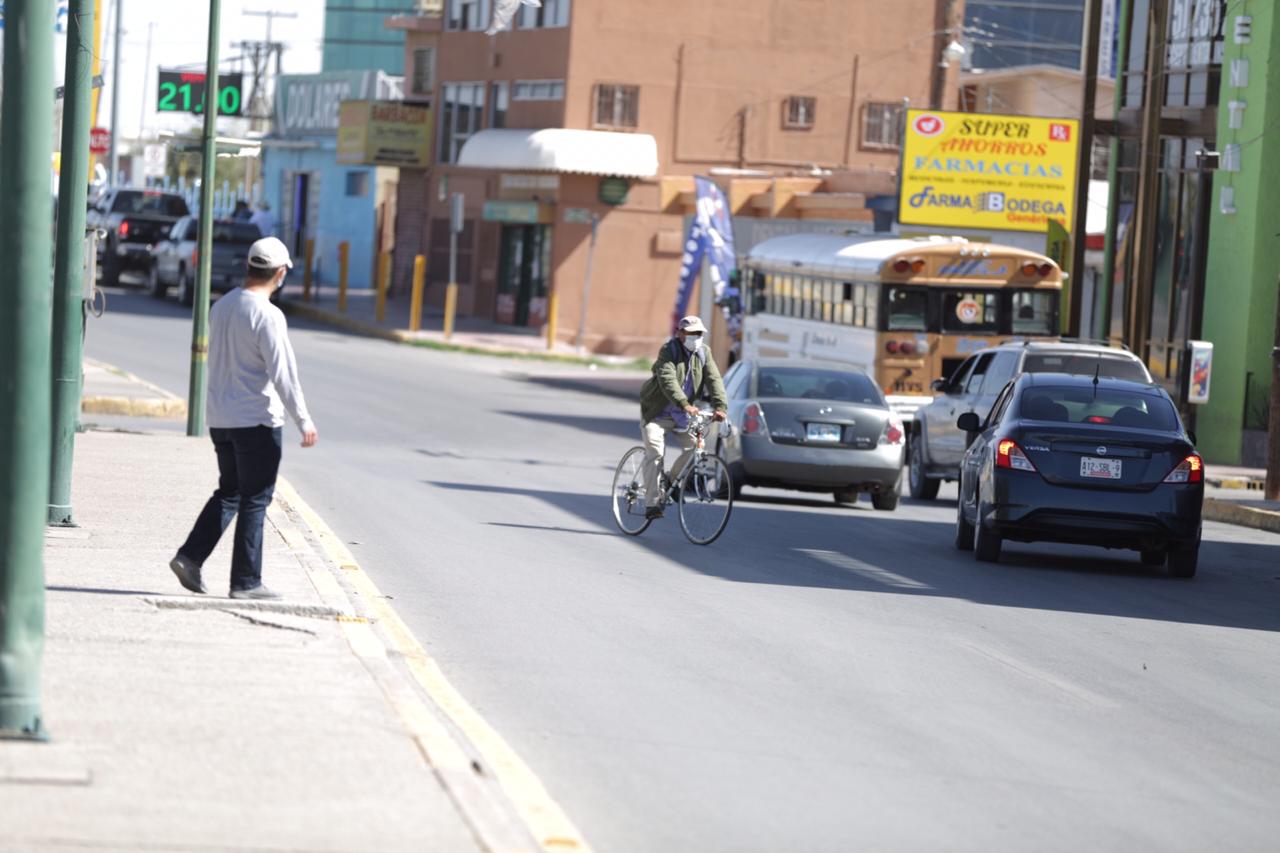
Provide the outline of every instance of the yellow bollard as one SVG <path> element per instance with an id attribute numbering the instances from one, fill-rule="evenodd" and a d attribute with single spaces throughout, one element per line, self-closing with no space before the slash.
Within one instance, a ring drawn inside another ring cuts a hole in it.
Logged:
<path id="1" fill-rule="evenodd" d="M 558 311 L 558 292 L 553 288 L 548 298 L 548 311 L 546 325 L 547 350 L 551 351 L 555 349 L 556 342 Z"/>
<path id="2" fill-rule="evenodd" d="M 424 255 L 417 255 L 414 262 L 409 326 L 410 330 L 415 332 L 420 330 L 424 296 L 426 261 Z"/>
<path id="3" fill-rule="evenodd" d="M 453 332 L 457 301 L 458 285 L 451 281 L 447 286 L 446 294 L 444 320 L 444 336 L 446 340 L 450 340 Z"/>
<path id="4" fill-rule="evenodd" d="M 379 254 L 377 270 L 376 293 L 376 321 L 382 324 L 385 320 L 387 293 L 388 289 L 391 264 L 391 254 L 384 251 Z"/>
<path id="5" fill-rule="evenodd" d="M 308 238 L 305 243 L 305 254 L 304 277 L 303 285 L 304 289 L 303 297 L 305 301 L 310 301 L 312 297 L 313 273 L 314 251 L 315 239 Z"/>
<path id="6" fill-rule="evenodd" d="M 338 308 L 340 312 L 345 313 L 347 306 L 347 302 L 349 255 L 349 244 L 346 240 L 339 244 L 339 289 Z"/>

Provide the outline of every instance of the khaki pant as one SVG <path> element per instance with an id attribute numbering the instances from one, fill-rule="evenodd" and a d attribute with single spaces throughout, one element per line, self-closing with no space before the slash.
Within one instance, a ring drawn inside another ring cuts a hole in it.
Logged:
<path id="1" fill-rule="evenodd" d="M 662 471 L 665 453 L 665 433 L 671 432 L 674 440 L 682 450 L 670 471 L 679 472 L 696 447 L 696 438 L 688 433 L 675 431 L 675 423 L 670 417 L 660 417 L 652 421 L 642 424 L 642 437 L 646 452 L 644 479 L 646 506 L 657 506 L 660 501 L 660 491 L 659 476 Z"/>

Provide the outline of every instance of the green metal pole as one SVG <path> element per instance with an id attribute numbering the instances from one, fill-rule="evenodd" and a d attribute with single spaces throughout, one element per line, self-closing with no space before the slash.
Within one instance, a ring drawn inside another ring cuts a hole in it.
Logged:
<path id="1" fill-rule="evenodd" d="M 218 49 L 220 22 L 220 0 L 210 0 L 206 80 L 205 113 L 202 140 L 203 155 L 199 215 L 197 284 L 194 301 L 187 429 L 187 436 L 199 436 L 204 434 L 207 378 L 208 331 L 212 245 L 214 189 L 216 158 L 216 122 L 218 103 Z"/>
<path id="2" fill-rule="evenodd" d="M 1118 171 L 1121 154 L 1119 131 L 1110 141 L 1108 176 L 1108 215 L 1105 235 L 1103 273 L 1101 281 L 1101 293 L 1097 300 L 1098 308 L 1094 318 L 1094 337 L 1108 340 L 1111 336 L 1111 326 L 1117 247 L 1116 236 L 1119 220 L 1120 185 Z M 1119 0 L 1117 11 L 1119 18 L 1119 32 L 1113 117 L 1118 124 L 1121 111 L 1125 105 L 1126 73 L 1129 52 L 1130 14 L 1131 0 Z M 1127 228 L 1135 227 L 1132 216 Z"/>
<path id="3" fill-rule="evenodd" d="M 54 275 L 52 452 L 47 523 L 51 525 L 73 526 L 71 486 L 75 438 L 80 412 L 84 319 L 84 252 L 88 174 L 94 0 L 72 0 L 69 5 L 58 209 Z"/>
<path id="4" fill-rule="evenodd" d="M 53 125 L 54 0 L 7 0 L 4 11 L 3 101 L 0 110 L 0 268 L 4 273 L 0 280 L 0 737 L 41 738 L 40 675 L 44 627 L 43 544 L 49 477 L 50 423 L 50 354 L 53 208 L 49 182 Z"/>

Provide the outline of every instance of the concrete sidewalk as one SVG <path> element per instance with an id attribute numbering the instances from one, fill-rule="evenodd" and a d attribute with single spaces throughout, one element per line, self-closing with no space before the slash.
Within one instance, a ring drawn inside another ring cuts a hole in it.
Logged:
<path id="1" fill-rule="evenodd" d="M 207 597 L 183 591 L 166 566 L 217 478 L 209 442 L 170 435 L 90 432 L 78 437 L 73 498 L 78 528 L 49 530 L 46 542 L 47 616 L 43 708 L 49 743 L 0 742 L 0 850 L 423 850 L 540 849 L 537 840 L 478 752 L 412 678 L 386 638 L 385 601 L 365 601 L 346 569 L 325 556 L 304 506 L 290 505 L 287 483 L 268 514 L 263 580 L 286 596 L 285 602 L 244 603 L 227 599 L 231 530 L 206 566 Z"/>
<path id="2" fill-rule="evenodd" d="M 83 364 L 82 415 L 117 415 L 137 417 L 153 417 L 179 419 L 187 417 L 186 401 L 138 377 L 112 366 L 86 358 Z"/>

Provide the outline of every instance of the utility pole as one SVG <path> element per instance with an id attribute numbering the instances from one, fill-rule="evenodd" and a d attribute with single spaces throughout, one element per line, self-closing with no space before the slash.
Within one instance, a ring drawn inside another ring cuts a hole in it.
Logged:
<path id="1" fill-rule="evenodd" d="M 271 39 L 274 19 L 296 19 L 299 14 L 281 12 L 274 10 L 247 10 L 242 13 L 247 16 L 262 17 L 266 18 L 266 36 L 264 41 L 260 42 L 245 41 L 240 43 L 241 50 L 252 53 L 253 71 L 253 87 L 249 104 L 258 106 L 252 108 L 251 113 L 255 119 L 269 119 L 270 112 L 267 108 L 267 102 L 265 80 L 273 53 L 275 57 L 275 76 L 280 77 L 284 44 Z"/>
<path id="2" fill-rule="evenodd" d="M 1082 112 L 1080 127 L 1080 151 L 1075 198 L 1075 220 L 1072 228 L 1068 318 L 1068 335 L 1080 338 L 1084 280 L 1089 187 L 1092 176 L 1092 156 L 1096 123 L 1097 77 L 1100 49 L 1103 0 L 1089 0 L 1087 34 L 1084 54 Z"/>
<path id="3" fill-rule="evenodd" d="M 1134 273 L 1130 284 L 1125 336 L 1131 349 L 1145 362 L 1148 356 L 1148 343 L 1158 221 L 1159 185 L 1161 157 L 1160 125 L 1163 112 L 1168 14 L 1168 0 L 1152 0 L 1148 13 L 1147 79 L 1145 85 L 1141 135 L 1138 204 L 1135 218 Z"/>
<path id="4" fill-rule="evenodd" d="M 199 254 L 196 289 L 194 300 L 187 429 L 187 436 L 201 436 L 205 431 L 208 343 L 208 323 L 212 250 L 214 184 L 216 159 L 216 121 L 219 97 L 218 84 L 218 69 L 220 26 L 220 0 L 210 0 L 206 69 L 206 90 L 202 139 L 202 163 L 197 245 Z"/>
<path id="5" fill-rule="evenodd" d="M 111 131 L 109 156 L 111 169 L 109 186 L 114 187 L 118 185 L 120 128 L 119 119 L 119 100 L 121 84 L 121 54 L 123 10 L 123 0 L 116 0 L 115 6 L 114 55 L 112 59 L 114 68 L 112 82 Z"/>
<path id="6" fill-rule="evenodd" d="M 1267 501 L 1280 500 L 1280 280 L 1278 280 L 1276 314 L 1276 328 L 1272 353 L 1272 372 L 1268 432 L 1268 453 L 1264 496 Z"/>
<path id="7" fill-rule="evenodd" d="M 148 30 L 144 65 L 143 96 L 137 137 L 141 140 L 144 134 L 147 116 L 150 105 L 147 100 L 147 94 L 151 77 L 151 59 L 155 22 L 148 22 Z"/>
<path id="8" fill-rule="evenodd" d="M 5 3 L 3 72 L 4 96 L 0 111 L 0 255 L 0 266 L 5 272 L 4 296 L 0 301 L 0 372 L 5 390 L 0 395 L 0 736 L 43 740 L 40 695 L 40 671 L 44 637 L 43 545 L 49 478 L 50 363 L 52 234 L 49 226 L 53 213 L 48 175 L 53 129 L 53 50 L 54 4 L 45 0 L 9 0 Z"/>
<path id="9" fill-rule="evenodd" d="M 84 262 L 93 50 L 93 0 L 69 0 L 63 117 L 53 298 L 53 343 L 52 446 L 47 523 L 59 526 L 73 526 L 71 486 L 75 439 L 81 404 L 82 353 L 84 322 Z"/>

